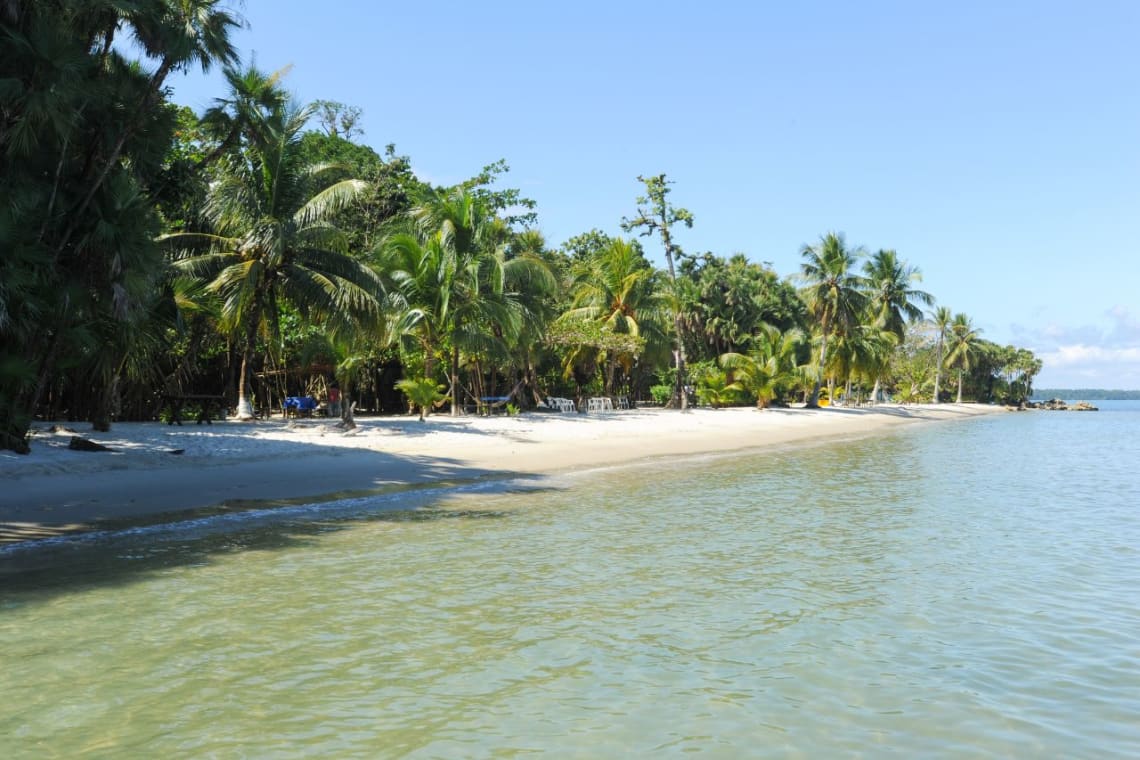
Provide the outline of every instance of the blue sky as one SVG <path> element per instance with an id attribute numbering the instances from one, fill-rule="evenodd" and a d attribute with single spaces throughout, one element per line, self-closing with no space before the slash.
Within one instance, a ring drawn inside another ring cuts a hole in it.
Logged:
<path id="1" fill-rule="evenodd" d="M 1031 348 L 1046 363 L 1037 386 L 1140 388 L 1140 238 L 1135 231 L 1140 188 L 1140 2 L 857 2 L 771 3 L 591 2 L 390 3 L 352 0 L 316 4 L 297 0 L 249 0 L 236 6 L 250 26 L 236 37 L 244 56 L 268 71 L 293 65 L 285 84 L 303 101 L 328 98 L 363 108 L 364 141 L 379 150 L 393 142 L 421 177 L 441 185 L 459 182 L 501 157 L 512 167 L 504 181 L 538 202 L 539 226 L 553 246 L 594 227 L 619 235 L 621 217 L 633 214 L 641 175 L 665 173 L 675 182 L 670 200 L 694 213 L 695 227 L 676 234 L 688 252 L 743 253 L 787 276 L 799 270 L 799 250 L 832 229 L 870 250 L 892 248 L 924 272 L 923 286 L 944 305 L 970 315 L 988 340 Z M 174 80 L 175 99 L 200 111 L 224 91 L 219 76 L 195 74 Z M 647 251 L 660 263 L 659 246 L 647 241 Z"/>

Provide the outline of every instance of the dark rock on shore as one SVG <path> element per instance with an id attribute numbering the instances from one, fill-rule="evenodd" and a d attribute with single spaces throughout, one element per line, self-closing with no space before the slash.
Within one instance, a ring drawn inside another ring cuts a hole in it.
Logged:
<path id="1" fill-rule="evenodd" d="M 78 451 L 101 452 L 109 452 L 114 450 L 101 444 L 92 441 L 78 436 L 73 436 L 70 440 L 68 447 L 69 449 Z"/>
<path id="2" fill-rule="evenodd" d="M 1088 402 L 1084 401 L 1077 402 L 1071 406 L 1061 399 L 1051 399 L 1032 406 L 1036 408 L 1048 410 L 1071 411 L 1098 411 L 1098 408 Z"/>

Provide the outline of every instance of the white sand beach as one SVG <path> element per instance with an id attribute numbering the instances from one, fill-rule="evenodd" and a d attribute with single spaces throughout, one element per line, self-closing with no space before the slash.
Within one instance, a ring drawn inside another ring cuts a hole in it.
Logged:
<path id="1" fill-rule="evenodd" d="M 205 425 L 170 426 L 162 423 L 116 423 L 110 433 L 94 433 L 87 424 L 36 424 L 29 456 L 0 451 L 0 542 L 11 542 L 93 527 L 103 521 L 129 519 L 253 500 L 301 499 L 408 484 L 549 473 L 631 463 L 647 459 L 752 449 L 813 440 L 858 437 L 906 424 L 954 420 L 1005 411 L 999 406 L 944 404 L 845 409 L 699 409 L 684 413 L 667 410 L 635 410 L 592 415 L 531 413 L 519 416 L 467 417 L 432 416 L 422 423 L 414 417 L 359 418 L 357 430 L 344 432 L 328 419 L 244 422 L 228 421 Z M 82 452 L 67 449 L 73 434 L 110 447 L 111 452 Z"/>

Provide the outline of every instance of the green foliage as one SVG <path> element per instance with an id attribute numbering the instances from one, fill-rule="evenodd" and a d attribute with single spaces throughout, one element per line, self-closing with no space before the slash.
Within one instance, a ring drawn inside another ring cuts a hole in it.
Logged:
<path id="1" fill-rule="evenodd" d="M 368 188 L 362 181 L 343 178 L 343 169 L 332 165 L 306 163 L 300 153 L 301 131 L 312 112 L 275 96 L 264 98 L 269 105 L 243 104 L 237 109 L 249 129 L 210 188 L 204 213 L 210 229 L 200 233 L 178 233 L 164 237 L 176 255 L 178 273 L 205 283 L 208 291 L 219 296 L 221 307 L 219 325 L 242 345 L 242 367 L 239 374 L 239 407 L 244 399 L 249 365 L 260 334 L 274 344 L 279 341 L 282 306 L 289 305 L 305 320 L 321 323 L 332 335 L 379 324 L 382 284 L 372 271 L 348 254 L 346 236 L 331 223 L 336 214 Z M 241 92 L 234 92 L 234 103 L 242 103 Z M 254 71 L 244 81 L 257 78 Z"/>
<path id="2" fill-rule="evenodd" d="M 879 250 L 864 264 L 870 320 L 878 327 L 892 333 L 901 342 L 905 336 L 905 324 L 921 319 L 923 313 L 918 304 L 931 305 L 934 299 L 929 293 L 917 289 L 912 286 L 921 281 L 921 271 L 899 260 L 894 250 Z"/>
<path id="3" fill-rule="evenodd" d="M 302 134 L 298 150 L 299 161 L 312 165 L 328 164 L 342 167 L 345 176 L 356 178 L 364 183 L 365 188 L 331 219 L 336 227 L 345 233 L 349 252 L 358 257 L 367 256 L 379 242 L 385 226 L 412 208 L 414 198 L 426 190 L 426 186 L 415 177 L 411 170 L 409 157 L 396 154 L 394 145 L 388 145 L 383 158 L 368 146 L 356 144 L 341 136 L 311 131 Z"/>
<path id="4" fill-rule="evenodd" d="M 560 250 L 574 262 L 585 262 L 597 256 L 614 242 L 615 238 L 596 228 L 572 237 L 562 244 Z M 636 240 L 632 240 L 627 243 L 634 247 L 638 255 L 644 258 L 644 252 L 640 242 Z"/>
<path id="5" fill-rule="evenodd" d="M 797 362 L 798 349 L 805 339 L 800 331 L 792 329 L 782 334 L 775 326 L 763 325 L 757 331 L 750 354 L 726 353 L 719 358 L 720 366 L 729 373 L 732 382 L 727 387 L 756 399 L 758 407 L 765 408 L 774 400 L 799 385 L 802 371 Z"/>
<path id="6" fill-rule="evenodd" d="M 606 328 L 605 324 L 595 320 L 573 319 L 564 319 L 553 323 L 547 327 L 545 338 L 547 345 L 562 347 L 587 347 L 602 352 L 633 355 L 638 355 L 645 347 L 645 339 L 638 335 L 615 332 Z"/>
<path id="7" fill-rule="evenodd" d="M 191 109 L 168 104 L 164 107 L 176 115 L 176 124 L 171 145 L 167 152 L 152 194 L 162 216 L 166 231 L 178 231 L 191 229 L 200 223 L 200 211 L 204 204 L 209 182 L 207 173 L 201 169 L 209 154 L 209 139 L 198 119 Z"/>
<path id="8" fill-rule="evenodd" d="M 736 254 L 726 260 L 711 253 L 706 253 L 696 257 L 685 257 L 680 266 L 682 279 L 691 283 L 684 311 L 688 324 L 687 336 L 691 337 L 690 352 L 696 359 L 711 359 L 724 353 L 745 351 L 760 324 L 772 324 L 783 330 L 806 326 L 806 308 L 796 292 L 788 283 L 780 281 L 771 269 L 751 262 L 742 254 Z"/>
<path id="9" fill-rule="evenodd" d="M 948 350 L 945 360 L 945 365 L 958 371 L 957 403 L 961 403 L 963 399 L 963 384 L 965 373 L 969 371 L 972 363 L 979 355 L 980 331 L 975 328 L 968 316 L 962 313 L 957 313 L 949 325 Z"/>
<path id="10" fill-rule="evenodd" d="M 674 207 L 667 200 L 668 194 L 672 192 L 665 174 L 648 177 L 639 176 L 637 180 L 645 186 L 646 194 L 637 198 L 637 213 L 633 218 L 622 218 L 621 227 L 628 232 L 638 230 L 641 236 L 661 235 L 671 279 L 677 279 L 673 261 L 680 253 L 680 248 L 672 241 L 672 228 L 677 224 L 682 224 L 690 229 L 693 224 L 693 216 L 687 209 Z"/>
<path id="11" fill-rule="evenodd" d="M 673 396 L 674 387 L 671 383 L 667 385 L 661 384 L 650 386 L 650 393 L 654 403 L 663 406 L 667 404 Z"/>
<path id="12" fill-rule="evenodd" d="M 491 189 L 501 176 L 507 174 L 510 169 L 505 159 L 501 159 L 484 167 L 478 175 L 462 183 L 457 189 L 467 193 L 492 214 L 499 217 L 509 227 L 521 226 L 528 229 L 537 223 L 536 201 L 521 195 L 517 188 Z"/>
<path id="13" fill-rule="evenodd" d="M 827 354 L 828 340 L 835 333 L 845 334 L 859 325 L 867 304 L 865 280 L 852 272 L 855 263 L 865 254 L 861 248 L 849 249 L 842 234 L 827 233 L 816 246 L 804 246 L 801 250 L 802 261 L 800 277 L 804 284 L 802 295 L 811 315 L 815 319 L 820 337 L 820 346 L 816 380 L 807 406 L 813 406 L 818 402 L 819 389 L 828 363 Z"/>
<path id="14" fill-rule="evenodd" d="M 237 57 L 228 36 L 238 21 L 216 1 L 79 4 L 62 0 L 39 0 L 33 3 L 8 3 L 2 14 L 4 43 L 0 46 L 0 198 L 0 346 L 0 447 L 26 450 L 27 426 L 49 386 L 61 387 L 61 360 L 69 358 L 72 384 L 84 383 L 88 397 L 98 399 L 93 415 L 101 426 L 108 416 L 114 381 L 130 355 L 147 349 L 143 328 L 165 276 L 161 252 L 153 242 L 161 225 L 150 192 L 157 183 L 179 116 L 164 104 L 169 73 L 231 62 Z M 117 34 L 139 40 L 140 62 L 126 58 L 127 46 L 112 45 Z"/>
<path id="15" fill-rule="evenodd" d="M 413 405 L 419 409 L 419 420 L 424 421 L 426 415 L 434 405 L 447 398 L 443 393 L 444 386 L 435 382 L 432 378 L 408 378 L 402 379 L 395 384 L 395 388 L 404 394 Z"/>
<path id="16" fill-rule="evenodd" d="M 534 340 L 544 319 L 545 297 L 556 290 L 554 278 L 541 258 L 528 250 L 510 248 L 516 237 L 502 219 L 496 217 L 477 195 L 461 187 L 452 190 L 423 192 L 407 215 L 405 229 L 389 234 L 377 251 L 377 262 L 389 283 L 395 312 L 394 333 L 419 343 L 424 357 L 424 377 L 433 377 L 436 351 L 445 344 L 450 344 L 450 370 L 453 413 L 458 413 L 461 354 L 466 354 L 470 366 L 478 366 L 481 359 L 504 360 L 524 337 Z"/>
<path id="17" fill-rule="evenodd" d="M 732 386 L 725 372 L 718 368 L 714 362 L 704 361 L 690 365 L 690 376 L 695 387 L 695 391 L 698 402 L 716 409 L 736 403 L 740 396 L 739 388 Z"/>
<path id="18" fill-rule="evenodd" d="M 314 116 L 319 125 L 329 137 L 341 139 L 347 141 L 363 132 L 359 124 L 362 113 L 362 109 L 339 102 L 327 100 L 317 100 L 313 102 L 314 110 Z"/>
<path id="19" fill-rule="evenodd" d="M 649 177 L 639 176 L 637 180 L 645 186 L 646 194 L 637 198 L 638 209 L 635 217 L 622 219 L 621 226 L 627 232 L 637 230 L 641 236 L 660 235 L 665 255 L 670 282 L 673 287 L 667 294 L 672 299 L 675 346 L 677 361 L 677 376 L 676 395 L 679 399 L 679 408 L 685 410 L 688 404 L 688 395 L 684 390 L 686 384 L 685 315 L 683 309 L 686 300 L 681 297 L 682 290 L 677 287 L 677 278 L 674 260 L 681 255 L 681 249 L 672 240 L 672 230 L 677 223 L 691 228 L 693 224 L 692 214 L 686 209 L 675 207 L 666 199 L 671 190 L 665 174 Z"/>
<path id="20" fill-rule="evenodd" d="M 0 373 L 0 445 L 25 451 L 28 426 L 49 400 L 108 425 L 119 383 L 130 383 L 150 415 L 155 388 L 191 386 L 205 374 L 213 392 L 222 390 L 240 353 L 239 393 L 256 360 L 274 367 L 334 367 L 346 397 L 354 382 L 389 387 L 398 370 L 380 380 L 374 369 L 385 346 L 398 337 L 404 365 L 424 366 L 419 391 L 429 407 L 440 399 L 437 363 L 448 362 L 455 409 L 461 388 L 498 390 L 518 379 L 534 391 L 571 387 L 578 393 L 643 392 L 647 384 L 659 404 L 676 399 L 690 372 L 700 401 L 716 406 L 754 397 L 761 406 L 800 387 L 811 344 L 796 329 L 818 336 L 814 381 L 885 384 L 906 400 L 938 395 L 943 369 L 957 370 L 958 395 L 1015 402 L 1029 396 L 1042 364 L 1028 351 L 983 341 L 968 319 L 941 308 L 926 339 L 916 340 L 912 327 L 931 296 L 916 288 L 920 272 L 883 249 L 854 271 L 863 254 L 834 233 L 803 249 L 803 291 L 740 254 L 686 256 L 673 237 L 678 226 L 693 227 L 693 214 L 670 204 L 666 174 L 638 178 L 644 190 L 623 230 L 662 240 L 667 274 L 650 265 L 640 244 L 591 229 L 551 251 L 536 228 L 535 201 L 499 184 L 510 169 L 501 159 L 457 187 L 433 190 L 414 176 L 408 157 L 359 144 L 361 109 L 330 100 L 299 109 L 280 85 L 286 70 L 267 74 L 252 67 L 238 68 L 229 36 L 238 21 L 218 0 L 74 3 L 61 0 L 6 4 L 0 60 Z M 229 88 L 201 118 L 166 101 L 169 73 L 221 64 Z"/>

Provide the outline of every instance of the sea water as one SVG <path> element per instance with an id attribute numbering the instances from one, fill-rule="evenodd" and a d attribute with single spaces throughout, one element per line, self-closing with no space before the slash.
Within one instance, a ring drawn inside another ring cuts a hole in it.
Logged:
<path id="1" fill-rule="evenodd" d="M 411 501 L 378 497 L 64 539 L 0 551 L 0 755 L 6 758 L 95 757 L 499 757 L 543 753 L 558 757 L 674 756 L 695 751 L 710 757 L 1140 757 L 1140 404 L 1101 402 L 1101 412 L 1023 412 L 918 426 L 861 439 L 585 472 L 552 478 L 418 491 Z"/>

